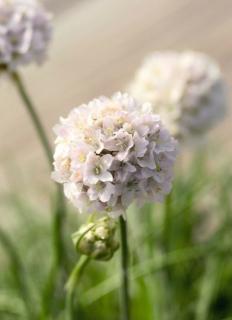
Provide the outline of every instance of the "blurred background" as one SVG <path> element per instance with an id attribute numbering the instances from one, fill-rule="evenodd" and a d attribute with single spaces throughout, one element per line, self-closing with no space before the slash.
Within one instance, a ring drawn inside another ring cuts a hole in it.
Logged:
<path id="1" fill-rule="evenodd" d="M 54 36 L 49 53 L 49 59 L 40 69 L 36 66 L 28 67 L 22 70 L 28 89 L 36 104 L 51 139 L 53 139 L 52 128 L 61 115 L 66 115 L 71 108 L 102 94 L 109 95 L 116 91 L 124 89 L 145 56 L 155 50 L 178 49 L 192 49 L 202 51 L 214 57 L 219 63 L 230 88 L 232 81 L 232 44 L 231 39 L 232 17 L 232 2 L 228 0 L 217 0 L 213 1 L 205 0 L 116 0 L 46 0 L 45 4 L 54 14 Z M 17 184 L 20 180 L 20 190 L 31 188 L 31 184 L 41 186 L 44 193 L 44 178 L 47 173 L 47 166 L 33 129 L 19 98 L 11 83 L 2 78 L 0 88 L 0 98 L 2 106 L 0 133 L 0 189 L 7 189 L 10 183 Z M 231 147 L 231 119 L 228 115 L 225 120 L 212 134 L 213 138 L 230 153 Z M 12 182 L 10 177 L 12 170 L 12 165 L 21 177 Z"/>

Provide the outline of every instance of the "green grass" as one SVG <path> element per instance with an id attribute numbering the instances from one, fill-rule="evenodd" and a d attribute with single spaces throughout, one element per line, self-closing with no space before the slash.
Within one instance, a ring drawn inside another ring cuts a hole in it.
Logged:
<path id="1" fill-rule="evenodd" d="M 231 199 L 232 181 L 230 166 L 225 163 L 218 168 L 208 166 L 210 155 L 193 157 L 191 163 L 177 171 L 172 193 L 165 204 L 154 205 L 148 204 L 140 209 L 133 206 L 128 211 L 132 313 L 132 320 L 227 320 L 232 319 L 232 207 Z M 61 274 L 61 281 L 57 282 L 56 291 L 52 300 L 47 301 L 51 308 L 51 316 L 41 317 L 41 297 L 45 288 L 52 261 L 52 242 L 50 214 L 41 214 L 41 208 L 34 207 L 21 195 L 10 192 L 1 196 L 1 202 L 4 206 L 4 211 L 8 209 L 14 212 L 14 225 L 7 231 L 0 228 L 0 320 L 16 319 L 27 320 L 41 319 L 46 320 L 56 319 L 61 320 L 65 319 L 65 292 L 63 284 L 67 279 L 67 275 Z M 91 261 L 82 277 L 76 292 L 76 300 L 75 319 L 86 320 L 119 320 L 119 288 L 120 284 L 119 263 L 119 251 L 110 262 Z M 71 242 L 71 233 L 75 231 L 81 223 L 79 216 L 71 207 L 66 224 L 66 269 L 71 270 L 78 258 Z"/>

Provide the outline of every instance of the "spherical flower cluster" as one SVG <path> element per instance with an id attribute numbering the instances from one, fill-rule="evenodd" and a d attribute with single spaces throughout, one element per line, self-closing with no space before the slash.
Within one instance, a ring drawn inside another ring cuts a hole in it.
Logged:
<path id="1" fill-rule="evenodd" d="M 176 156 L 176 142 L 162 124 L 158 115 L 152 114 L 149 110 L 149 104 L 140 105 L 131 97 L 126 94 L 117 93 L 111 98 L 101 97 L 72 110 L 67 118 L 61 118 L 61 123 L 55 126 L 54 130 L 57 136 L 54 158 L 54 171 L 52 176 L 55 181 L 64 184 L 64 193 L 81 212 L 90 212 L 104 211 L 115 217 L 123 214 L 127 208 L 134 200 L 142 204 L 147 201 L 162 201 L 164 197 L 171 190 L 172 171 Z"/>
<path id="2" fill-rule="evenodd" d="M 46 56 L 46 52 L 49 41 L 50 41 L 52 28 L 50 23 L 51 17 L 36 0 L 0 0 L 0 68 L 11 70 L 15 70 L 20 65 L 31 63 L 31 62 L 42 63 Z"/>
<path id="3" fill-rule="evenodd" d="M 116 222 L 108 217 L 103 217 L 97 221 L 82 225 L 80 229 L 72 235 L 73 242 L 76 248 L 76 250 L 82 254 L 86 255 L 93 259 L 98 260 L 106 261 L 112 258 L 112 257 L 115 252 L 119 247 L 118 241 L 114 239 L 116 228 Z"/>
<path id="4" fill-rule="evenodd" d="M 149 101 L 153 104 L 154 112 L 159 113 L 163 121 L 173 135 L 182 141 L 190 138 L 194 138 L 205 132 L 219 120 L 224 114 L 226 102 L 225 86 L 219 68 L 215 62 L 205 55 L 200 53 L 187 51 L 182 53 L 172 52 L 159 52 L 155 53 L 147 59 L 137 73 L 134 80 L 130 85 L 129 92 L 136 98 L 141 101 Z"/>

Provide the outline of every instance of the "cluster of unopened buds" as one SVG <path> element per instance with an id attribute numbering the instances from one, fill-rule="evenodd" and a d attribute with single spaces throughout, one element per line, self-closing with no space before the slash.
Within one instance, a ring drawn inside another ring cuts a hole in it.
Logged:
<path id="1" fill-rule="evenodd" d="M 94 222 L 92 222 L 82 225 L 79 230 L 72 235 L 73 242 L 75 247 L 78 252 L 91 258 L 97 260 L 101 260 L 106 261 L 110 259 L 113 255 L 115 251 L 119 248 L 119 244 L 115 237 L 115 233 L 117 225 L 116 221 L 108 217 L 104 217 Z"/>

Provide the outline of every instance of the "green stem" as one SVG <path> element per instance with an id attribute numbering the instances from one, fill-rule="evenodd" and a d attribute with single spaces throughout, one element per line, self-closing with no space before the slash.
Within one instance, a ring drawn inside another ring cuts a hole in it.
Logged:
<path id="1" fill-rule="evenodd" d="M 74 268 L 66 284 L 67 295 L 66 296 L 66 309 L 67 313 L 66 316 L 66 320 L 75 320 L 75 300 L 74 302 L 75 294 L 75 290 L 77 286 L 77 284 L 85 268 L 90 260 L 90 258 L 86 256 L 82 256 Z"/>
<path id="2" fill-rule="evenodd" d="M 166 257 L 171 253 L 173 248 L 172 243 L 172 236 L 171 238 L 172 230 L 172 200 L 173 202 L 172 192 L 167 195 L 164 206 L 164 213 L 163 234 L 163 242 L 164 252 L 166 256 Z M 170 288 L 167 292 L 166 307 L 167 308 L 169 309 L 171 314 L 174 312 L 173 307 L 174 305 L 175 307 L 175 288 L 173 275 L 173 271 L 169 264 L 164 267 L 165 276 L 164 279 L 166 286 Z"/>
<path id="3" fill-rule="evenodd" d="M 53 274 L 57 274 L 57 271 L 63 267 L 64 257 L 64 250 L 63 231 L 64 219 L 66 214 L 65 201 L 63 193 L 62 186 L 56 183 L 56 201 L 54 210 L 53 223 L 53 240 L 54 260 L 46 286 L 44 294 L 44 308 L 48 309 L 51 304 L 49 301 L 48 296 L 52 297 L 55 287 L 55 283 L 57 280 Z M 17 72 L 11 72 L 11 78 L 17 89 L 27 111 L 36 131 L 44 150 L 44 152 L 48 161 L 49 168 L 52 170 L 53 166 L 53 157 L 51 148 L 43 126 L 34 106 L 27 92 L 24 84 L 20 76 Z M 45 314 L 47 313 L 47 310 L 44 310 Z"/>
<path id="4" fill-rule="evenodd" d="M 170 245 L 171 225 L 171 207 L 172 199 L 172 195 L 171 193 L 167 195 L 164 205 L 164 213 L 163 232 L 163 243 L 166 254 L 170 249 Z"/>
<path id="5" fill-rule="evenodd" d="M 129 258 L 129 254 L 127 236 L 127 224 L 123 217 L 121 216 L 119 220 L 120 227 L 121 245 L 121 314 L 122 320 L 129 320 L 130 318 L 130 310 L 129 291 L 129 277 L 128 272 Z"/>
<path id="6" fill-rule="evenodd" d="M 44 129 L 39 117 L 33 104 L 28 94 L 20 76 L 17 72 L 13 72 L 12 74 L 11 72 L 11 77 L 23 101 L 29 115 L 35 128 L 42 145 L 46 156 L 48 160 L 49 167 L 52 169 L 52 163 L 53 159 L 52 150 L 51 148 Z"/>

